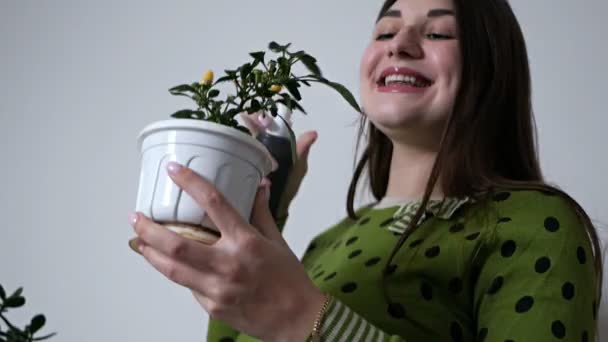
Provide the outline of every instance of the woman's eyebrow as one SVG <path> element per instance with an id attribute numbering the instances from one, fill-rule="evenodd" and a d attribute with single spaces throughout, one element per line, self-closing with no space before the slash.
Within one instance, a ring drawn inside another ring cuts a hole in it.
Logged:
<path id="1" fill-rule="evenodd" d="M 453 10 L 449 9 L 438 8 L 436 9 L 432 9 L 428 11 L 427 16 L 429 18 L 434 18 L 443 16 L 450 15 L 454 16 L 455 14 Z M 384 13 L 378 18 L 377 22 L 381 20 L 382 18 L 387 17 L 392 17 L 399 18 L 403 15 L 402 14 L 400 10 L 392 9 L 393 10 L 389 10 Z"/>

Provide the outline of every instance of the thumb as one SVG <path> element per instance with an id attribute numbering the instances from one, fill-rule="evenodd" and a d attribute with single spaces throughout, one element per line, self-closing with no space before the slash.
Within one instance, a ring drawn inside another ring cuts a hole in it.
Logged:
<path id="1" fill-rule="evenodd" d="M 296 152 L 297 152 L 298 159 L 306 159 L 312 146 L 316 141 L 318 137 L 318 133 L 315 131 L 309 131 L 302 134 L 297 140 Z"/>
<path id="2" fill-rule="evenodd" d="M 264 236 L 272 240 L 282 240 L 282 237 L 274 219 L 272 216 L 269 206 L 270 183 L 267 178 L 264 178 L 257 191 L 254 202 L 250 221 L 253 226 Z"/>

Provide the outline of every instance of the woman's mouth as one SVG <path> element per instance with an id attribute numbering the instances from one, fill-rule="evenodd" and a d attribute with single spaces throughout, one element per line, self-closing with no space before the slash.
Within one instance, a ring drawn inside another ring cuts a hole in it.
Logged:
<path id="1" fill-rule="evenodd" d="M 434 82 L 420 73 L 408 68 L 391 67 L 384 70 L 377 81 L 378 90 L 381 92 L 421 92 L 433 85 Z"/>

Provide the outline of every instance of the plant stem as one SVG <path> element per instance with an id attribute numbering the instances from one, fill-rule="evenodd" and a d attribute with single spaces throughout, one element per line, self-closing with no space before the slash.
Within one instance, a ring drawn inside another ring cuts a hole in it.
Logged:
<path id="1" fill-rule="evenodd" d="M 0 315 L 0 319 L 2 319 L 7 326 L 12 329 L 15 330 L 19 331 L 19 329 L 14 326 L 1 314 Z"/>

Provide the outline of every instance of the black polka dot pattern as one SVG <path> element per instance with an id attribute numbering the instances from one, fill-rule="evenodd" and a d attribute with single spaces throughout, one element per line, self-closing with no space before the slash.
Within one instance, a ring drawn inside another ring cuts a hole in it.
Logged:
<path id="1" fill-rule="evenodd" d="M 487 291 L 487 292 L 489 295 L 493 295 L 497 293 L 502 287 L 503 286 L 504 278 L 501 276 L 497 276 L 492 282 L 490 286 Z"/>
<path id="2" fill-rule="evenodd" d="M 341 243 L 341 241 L 339 240 L 337 241 L 336 241 L 332 248 L 335 250 L 339 247 L 340 247 Z"/>
<path id="3" fill-rule="evenodd" d="M 473 233 L 465 237 L 467 240 L 472 241 L 477 239 L 480 235 L 480 233 L 478 232 L 474 233 Z"/>
<path id="4" fill-rule="evenodd" d="M 547 217 L 545 220 L 544 225 L 545 229 L 550 232 L 556 232 L 558 231 L 560 226 L 559 222 L 556 218 L 552 217 Z"/>
<path id="5" fill-rule="evenodd" d="M 306 251 L 306 253 L 309 253 L 317 247 L 317 244 L 314 242 L 312 242 L 308 247 Z"/>
<path id="6" fill-rule="evenodd" d="M 586 256 L 584 248 L 579 246 L 577 249 L 577 258 L 580 264 L 585 264 L 586 262 Z"/>
<path id="7" fill-rule="evenodd" d="M 508 192 L 502 192 L 496 194 L 493 199 L 497 202 L 501 202 L 507 200 L 512 195 Z"/>
<path id="8" fill-rule="evenodd" d="M 533 297 L 529 296 L 524 296 L 516 303 L 515 307 L 515 311 L 518 313 L 523 313 L 527 312 L 533 307 L 534 301 Z"/>
<path id="9" fill-rule="evenodd" d="M 360 226 L 367 225 L 365 224 L 369 223 L 370 219 L 371 218 L 367 217 L 365 218 L 364 218 L 360 221 L 359 221 L 358 225 Z"/>
<path id="10" fill-rule="evenodd" d="M 409 248 L 414 248 L 418 246 L 423 243 L 424 240 L 423 239 L 419 239 L 414 241 L 409 245 L 411 247 Z"/>
<path id="11" fill-rule="evenodd" d="M 575 288 L 573 284 L 569 282 L 566 282 L 562 287 L 562 295 L 564 299 L 569 300 L 570 300 L 574 297 L 575 293 Z"/>
<path id="12" fill-rule="evenodd" d="M 508 258 L 511 257 L 514 253 L 516 249 L 516 245 L 515 241 L 511 240 L 507 240 L 509 241 L 504 242 L 501 248 L 501 253 L 502 257 Z"/>
<path id="13" fill-rule="evenodd" d="M 390 303 L 387 310 L 390 316 L 397 319 L 401 319 L 405 317 L 405 311 L 402 305 L 398 303 Z"/>
<path id="14" fill-rule="evenodd" d="M 431 285 L 425 282 L 424 281 L 421 285 L 420 291 L 423 298 L 428 301 L 432 300 L 433 296 L 433 290 Z"/>
<path id="15" fill-rule="evenodd" d="M 318 272 L 318 273 L 314 275 L 314 279 L 317 279 L 325 273 L 325 271 L 322 271 Z"/>
<path id="16" fill-rule="evenodd" d="M 588 332 L 587 331 L 583 331 L 581 338 L 581 341 L 584 342 L 588 342 L 589 340 L 588 336 Z"/>
<path id="17" fill-rule="evenodd" d="M 452 322 L 450 326 L 450 335 L 452 339 L 453 342 L 462 342 L 463 340 L 463 332 L 462 328 L 459 323 L 455 322 Z"/>
<path id="18" fill-rule="evenodd" d="M 337 274 L 337 272 L 332 272 L 332 273 L 326 276 L 323 280 L 326 281 L 330 280 L 336 276 Z"/>
<path id="19" fill-rule="evenodd" d="M 349 283 L 344 284 L 341 289 L 343 293 L 350 293 L 354 292 L 357 288 L 357 284 L 353 282 L 349 282 Z"/>
<path id="20" fill-rule="evenodd" d="M 396 219 L 392 217 L 390 218 L 389 218 L 383 221 L 380 225 L 380 227 L 383 227 L 381 228 L 388 226 L 394 222 L 395 220 Z"/>
<path id="21" fill-rule="evenodd" d="M 391 275 L 394 274 L 398 266 L 399 265 L 393 264 L 392 264 L 387 267 L 386 272 L 387 275 Z"/>
<path id="22" fill-rule="evenodd" d="M 348 256 L 349 259 L 352 259 L 356 257 L 362 253 L 362 250 L 358 249 L 359 250 L 356 250 L 350 253 Z"/>
<path id="23" fill-rule="evenodd" d="M 440 253 L 440 247 L 438 246 L 433 246 L 426 250 L 425 255 L 428 258 L 433 258 L 437 257 Z"/>
<path id="24" fill-rule="evenodd" d="M 449 230 L 451 234 L 452 233 L 456 233 L 460 232 L 464 230 L 464 225 L 462 223 L 459 223 L 452 225 Z"/>
<path id="25" fill-rule="evenodd" d="M 498 223 L 507 223 L 512 221 L 512 219 L 508 217 L 501 217 L 503 218 L 499 218 Z"/>
<path id="26" fill-rule="evenodd" d="M 536 261 L 535 266 L 535 271 L 540 274 L 547 272 L 551 266 L 551 260 L 547 257 L 541 257 Z"/>
<path id="27" fill-rule="evenodd" d="M 347 246 L 351 245 L 357 241 L 358 239 L 359 238 L 355 236 L 350 238 L 346 241 L 345 246 Z"/>
<path id="28" fill-rule="evenodd" d="M 218 341 L 221 342 L 234 342 L 234 339 L 230 337 L 223 337 Z"/>
<path id="29" fill-rule="evenodd" d="M 448 285 L 448 290 L 453 294 L 458 294 L 462 292 L 463 288 L 463 283 L 461 279 L 457 277 L 456 277 L 452 279 L 451 279 Z"/>
<path id="30" fill-rule="evenodd" d="M 365 262 L 365 266 L 369 267 L 377 264 L 381 259 L 380 257 L 375 257 L 370 259 Z"/>
<path id="31" fill-rule="evenodd" d="M 559 339 L 563 339 L 565 337 L 566 333 L 566 329 L 564 325 L 561 321 L 557 320 L 557 321 L 552 322 L 551 329 L 553 336 Z"/>
<path id="32" fill-rule="evenodd" d="M 488 329 L 487 328 L 483 328 L 479 330 L 478 335 L 476 342 L 484 342 L 486 338 L 488 333 Z"/>

